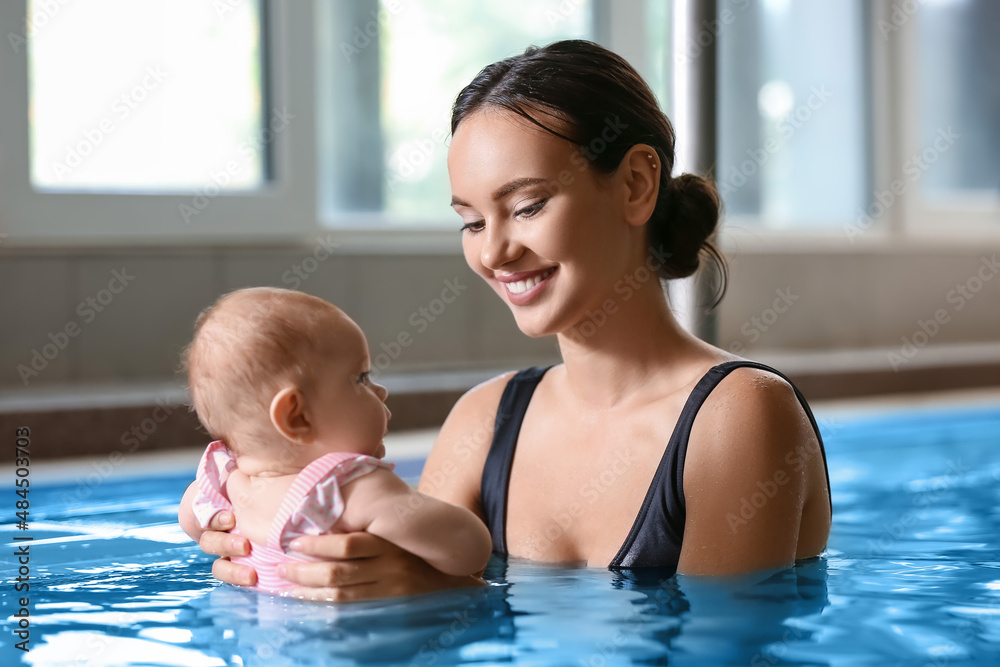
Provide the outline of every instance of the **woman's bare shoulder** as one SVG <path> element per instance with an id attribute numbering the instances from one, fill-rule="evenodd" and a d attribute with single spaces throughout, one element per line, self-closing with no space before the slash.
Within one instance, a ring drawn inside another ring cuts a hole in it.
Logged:
<path id="1" fill-rule="evenodd" d="M 466 392 L 456 403 L 449 415 L 449 420 L 453 417 L 480 416 L 482 412 L 491 412 L 495 415 L 501 397 L 510 379 L 516 375 L 518 371 L 509 371 L 500 374 L 475 386 Z"/>
<path id="2" fill-rule="evenodd" d="M 822 490 L 808 469 L 796 463 L 804 450 L 819 450 L 819 445 L 810 420 L 789 383 L 773 373 L 753 368 L 740 368 L 731 372 L 707 397 L 693 424 L 687 452 L 683 480 L 687 514 L 683 550 L 679 571 L 695 574 L 727 574 L 783 566 L 795 559 L 803 507 L 810 496 Z M 748 518 L 746 506 L 751 503 L 752 517 Z M 819 456 L 812 459 L 819 465 Z"/>
<path id="3" fill-rule="evenodd" d="M 750 367 L 742 367 L 731 371 L 706 398 L 693 427 L 692 437 L 703 436 L 698 440 L 711 440 L 724 447 L 731 437 L 739 436 L 746 441 L 765 447 L 776 444 L 775 440 L 762 436 L 766 433 L 772 436 L 781 435 L 783 440 L 795 439 L 813 434 L 811 423 L 791 384 L 779 375 L 767 370 Z"/>
<path id="4" fill-rule="evenodd" d="M 497 412 L 502 395 L 507 384 L 516 371 L 501 374 L 470 389 L 456 402 L 441 428 L 425 464 L 419 488 L 421 492 L 463 506 L 478 512 L 478 492 L 483 467 L 492 441 Z"/>

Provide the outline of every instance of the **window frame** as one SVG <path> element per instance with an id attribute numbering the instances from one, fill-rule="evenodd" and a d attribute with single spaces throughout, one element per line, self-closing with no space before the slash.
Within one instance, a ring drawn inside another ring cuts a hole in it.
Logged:
<path id="1" fill-rule="evenodd" d="M 884 42 L 882 57 L 889 62 L 889 70 L 898 77 L 898 86 L 886 85 L 890 93 L 883 113 L 891 115 L 882 119 L 883 130 L 892 127 L 891 118 L 899 119 L 897 135 L 890 148 L 896 170 L 908 160 L 926 149 L 921 140 L 919 55 L 919 27 L 922 17 L 918 4 L 911 14 L 902 8 L 909 5 L 898 0 L 875 0 L 873 24 L 883 27 L 874 29 L 871 38 L 877 42 Z M 909 187 L 900 197 L 901 204 L 892 228 L 908 236 L 920 239 L 951 238 L 958 233 L 978 240 L 1000 241 L 1000 194 L 992 196 L 961 195 L 937 202 L 927 200 L 922 194 L 922 187 Z M 892 179 L 899 177 L 890 170 L 881 172 L 880 191 L 891 188 Z M 895 30 L 882 34 L 890 25 Z M 898 16 L 907 16 L 901 21 Z"/>
<path id="2" fill-rule="evenodd" d="M 6 235 L 6 247 L 60 247 L 197 245 L 296 242 L 315 234 L 318 229 L 315 212 L 315 170 L 311 167 L 314 124 L 312 77 L 312 41 L 290 39 L 291 35 L 312 34 L 312 3 L 261 1 L 265 59 L 266 123 L 277 110 L 290 115 L 288 127 L 277 132 L 269 145 L 271 179 L 262 187 L 249 191 L 224 192 L 208 187 L 182 194 L 56 192 L 36 189 L 30 183 L 28 108 L 28 48 L 22 41 L 17 49 L 8 35 L 8 47 L 0 48 L 0 79 L 7 84 L 0 100 L 0 145 L 4 149 L 0 166 L 0 228 Z M 27 3 L 0 3 L 0 25 L 25 25 Z M 56 20 L 63 3 L 47 4 L 46 22 Z"/>

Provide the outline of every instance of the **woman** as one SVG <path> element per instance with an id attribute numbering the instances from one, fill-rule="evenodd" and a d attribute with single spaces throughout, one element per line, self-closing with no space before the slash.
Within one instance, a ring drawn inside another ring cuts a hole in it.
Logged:
<path id="1" fill-rule="evenodd" d="M 489 526 L 497 553 L 539 560 L 627 568 L 656 566 L 687 574 L 726 575 L 783 567 L 824 551 L 831 523 L 830 493 L 822 442 L 805 401 L 778 372 L 740 359 L 689 335 L 673 319 L 660 280 L 692 275 L 703 257 L 720 258 L 711 241 L 720 213 L 715 188 L 697 176 L 673 177 L 674 133 L 647 85 L 622 58 L 588 41 L 564 41 L 489 65 L 460 93 L 453 110 L 449 166 L 454 208 L 463 219 L 463 247 L 467 262 L 509 306 L 521 330 L 529 336 L 557 335 L 563 364 L 502 375 L 471 390 L 453 407 L 426 463 L 419 490 L 475 511 Z M 330 561 L 290 566 L 285 576 L 303 586 L 295 592 L 310 599 L 353 600 L 403 595 L 476 582 L 447 577 L 394 546 L 365 533 L 306 538 L 300 550 Z M 225 557 L 242 554 L 243 539 L 211 530 L 199 540 L 203 550 Z M 219 580 L 249 585 L 255 574 L 222 558 L 212 568 Z M 231 517 L 219 515 L 215 529 L 231 529 Z"/>

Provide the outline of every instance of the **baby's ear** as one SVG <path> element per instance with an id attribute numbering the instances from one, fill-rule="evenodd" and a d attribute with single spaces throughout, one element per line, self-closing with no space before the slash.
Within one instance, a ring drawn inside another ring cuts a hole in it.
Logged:
<path id="1" fill-rule="evenodd" d="M 285 387 L 278 392 L 271 401 L 269 412 L 270 420 L 279 433 L 288 440 L 299 443 L 306 443 L 311 441 L 313 436 L 313 427 L 306 416 L 304 397 L 301 391 L 295 387 Z"/>

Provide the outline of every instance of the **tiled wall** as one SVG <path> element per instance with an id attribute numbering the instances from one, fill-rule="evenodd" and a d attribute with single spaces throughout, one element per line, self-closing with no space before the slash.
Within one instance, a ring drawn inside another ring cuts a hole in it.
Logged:
<path id="1" fill-rule="evenodd" d="M 102 255 L 45 255 L 0 258 L 0 308 L 5 322 L 0 330 L 0 388 L 15 389 L 24 386 L 16 366 L 31 366 L 32 350 L 53 353 L 50 333 L 59 339 L 69 323 L 80 329 L 37 376 L 29 378 L 29 386 L 84 381 L 163 379 L 173 374 L 198 312 L 223 293 L 236 288 L 255 285 L 294 286 L 293 274 L 285 273 L 312 254 L 310 250 L 274 250 L 210 252 L 112 252 Z M 506 307 L 468 268 L 461 256 L 334 256 L 303 268 L 316 268 L 298 287 L 341 306 L 366 331 L 373 356 L 407 331 L 413 340 L 383 373 L 444 368 L 497 368 L 555 358 L 554 340 L 533 340 L 520 333 Z M 432 303 L 457 282 L 457 297 L 448 305 Z M 112 284 L 120 293 L 112 294 L 108 287 L 114 271 L 127 274 L 128 285 Z M 98 313 L 85 299 L 103 297 L 107 302 Z M 431 308 L 426 318 L 418 309 Z"/>
<path id="2" fill-rule="evenodd" d="M 31 364 L 32 349 L 40 350 L 72 322 L 80 329 L 29 384 L 36 386 L 82 381 L 163 379 L 172 375 L 197 313 L 224 291 L 251 285 L 293 286 L 282 277 L 312 253 L 312 248 L 269 249 L 185 250 L 17 253 L 0 256 L 0 389 L 12 390 L 24 387 L 16 366 Z M 719 341 L 725 348 L 741 343 L 744 355 L 759 350 L 817 350 L 853 347 L 891 347 L 918 330 L 918 321 L 933 318 L 937 309 L 945 309 L 950 319 L 934 338 L 933 343 L 1000 341 L 1000 275 L 988 282 L 961 309 L 947 300 L 949 291 L 969 280 L 996 250 L 979 251 L 882 253 L 753 253 L 732 255 L 730 290 L 719 312 Z M 316 266 L 299 288 L 335 302 L 363 326 L 374 354 L 405 331 L 414 339 L 385 373 L 446 368 L 512 368 L 556 358 L 553 339 L 531 339 L 521 334 L 503 303 L 469 270 L 461 256 L 368 256 L 335 254 Z M 421 333 L 419 309 L 429 307 L 456 278 L 462 287 L 460 295 Z M 135 277 L 116 295 L 107 290 L 114 270 Z M 768 313 L 779 297 L 777 290 L 793 300 L 783 313 Z M 111 297 L 101 312 L 91 311 L 86 298 Z"/>
<path id="3" fill-rule="evenodd" d="M 1000 259 L 1000 247 L 973 250 L 942 250 L 847 253 L 760 253 L 731 256 L 731 285 L 719 314 L 719 345 L 732 349 L 738 342 L 750 350 L 815 350 L 843 348 L 891 348 L 903 345 L 902 338 L 912 339 L 921 322 L 932 320 L 941 309 L 943 322 L 928 343 L 935 345 L 974 342 L 1000 342 L 1000 274 L 992 274 L 991 260 Z M 967 300 L 957 288 L 961 284 L 966 289 L 981 287 Z M 775 299 L 785 312 L 766 312 L 775 308 Z M 979 275 L 992 277 L 982 283 Z"/>

